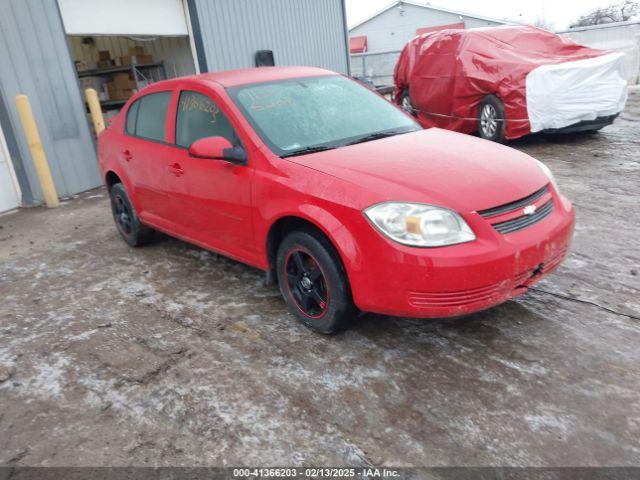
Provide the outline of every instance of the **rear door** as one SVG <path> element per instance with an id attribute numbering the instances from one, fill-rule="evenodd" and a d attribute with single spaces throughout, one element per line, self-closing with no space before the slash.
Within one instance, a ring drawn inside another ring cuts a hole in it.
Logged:
<path id="1" fill-rule="evenodd" d="M 238 130 L 232 122 L 228 111 L 221 100 L 205 87 L 195 86 L 180 90 L 174 100 L 175 110 L 172 114 L 175 121 L 175 144 L 172 148 L 171 160 L 167 164 L 171 201 L 176 208 L 172 211 L 178 232 L 192 240 L 233 256 L 246 257 L 246 253 L 254 250 L 251 216 L 251 183 L 253 176 L 253 168 L 250 158 L 247 165 L 237 165 L 221 160 L 196 158 L 189 155 L 188 149 L 194 141 L 207 137 L 221 136 L 230 141 L 232 145 L 243 145 Z"/>
<path id="2" fill-rule="evenodd" d="M 132 104 L 127 113 L 125 129 L 126 133 L 121 154 L 123 162 L 127 165 L 135 197 L 135 202 L 142 218 L 162 226 L 169 226 L 170 210 L 165 172 L 171 150 L 166 143 L 167 115 L 172 91 L 162 91 L 145 95 Z"/>
<path id="3" fill-rule="evenodd" d="M 449 117 L 452 113 L 452 99 L 455 93 L 456 70 L 457 62 L 457 50 L 460 39 L 458 34 L 454 34 L 442 37 L 423 52 L 416 65 L 411 81 L 410 90 L 412 105 L 419 110 L 437 120 L 442 116 Z"/>

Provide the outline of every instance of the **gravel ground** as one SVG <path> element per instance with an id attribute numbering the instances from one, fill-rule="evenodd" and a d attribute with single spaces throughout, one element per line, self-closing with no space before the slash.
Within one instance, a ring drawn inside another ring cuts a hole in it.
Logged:
<path id="1" fill-rule="evenodd" d="M 164 236 L 143 249 L 129 249 L 119 238 L 111 220 L 104 188 L 67 200 L 58 210 L 26 209 L 0 218 L 0 464 L 49 466 L 168 465 L 346 465 L 430 466 L 449 465 L 584 466 L 640 465 L 640 140 L 640 92 L 634 90 L 623 117 L 597 134 L 528 137 L 511 145 L 548 163 L 577 212 L 577 228 L 572 253 L 560 269 L 527 295 L 491 310 L 456 320 L 416 320 L 364 314 L 352 329 L 331 338 L 313 334 L 292 320 L 276 288 L 264 286 L 261 272 Z"/>

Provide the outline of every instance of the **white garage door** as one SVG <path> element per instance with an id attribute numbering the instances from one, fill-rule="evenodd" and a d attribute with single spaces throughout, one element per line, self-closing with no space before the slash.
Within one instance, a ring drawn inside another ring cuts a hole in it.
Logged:
<path id="1" fill-rule="evenodd" d="M 14 209 L 18 207 L 20 203 L 15 179 L 9 157 L 4 136 L 0 128 L 0 212 L 2 212 Z"/>
<path id="2" fill-rule="evenodd" d="M 172 36 L 188 36 L 188 31 L 184 8 L 183 0 L 58 0 L 59 5 L 65 29 L 67 35 L 149 35 Z"/>

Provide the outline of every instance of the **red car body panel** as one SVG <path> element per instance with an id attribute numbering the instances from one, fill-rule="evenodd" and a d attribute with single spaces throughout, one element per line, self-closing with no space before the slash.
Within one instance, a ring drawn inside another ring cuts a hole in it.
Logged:
<path id="1" fill-rule="evenodd" d="M 225 87 L 288 78 L 336 74 L 321 69 L 296 67 L 292 68 L 265 68 L 202 75 L 156 83 L 134 96 L 99 139 L 100 168 L 105 176 L 116 174 L 122 181 L 143 223 L 179 238 L 265 270 L 271 269 L 267 245 L 269 231 L 280 218 L 295 217 L 311 222 L 332 241 L 344 265 L 356 305 L 364 311 L 418 317 L 443 317 L 463 314 L 490 307 L 525 291 L 528 284 L 555 268 L 565 256 L 572 237 L 574 218 L 572 205 L 549 184 L 549 192 L 535 202 L 540 205 L 552 199 L 554 208 L 550 215 L 528 228 L 506 235 L 498 233 L 490 224 L 512 218 L 513 212 L 486 219 L 477 212 L 523 198 L 550 182 L 533 159 L 510 148 L 436 128 L 306 155 L 280 158 L 268 149 L 226 93 Z M 427 203 L 456 210 L 476 234 L 477 240 L 447 247 L 417 248 L 398 244 L 377 231 L 362 213 L 366 207 L 388 200 Z M 180 89 L 195 90 L 210 96 L 228 117 L 240 137 L 248 157 L 247 165 L 193 158 L 185 148 L 174 145 L 176 111 Z M 123 129 L 128 107 L 142 95 L 159 91 L 172 91 L 164 142 L 151 142 L 128 136 Z"/>
<path id="2" fill-rule="evenodd" d="M 465 133 L 477 132 L 478 106 L 488 94 L 496 94 L 504 105 L 507 121 L 505 127 L 505 139 L 513 139 L 532 133 L 527 109 L 526 84 L 527 75 L 537 67 L 585 59 L 605 55 L 610 52 L 586 47 L 547 31 L 531 26 L 503 26 L 489 28 L 444 30 L 418 36 L 405 45 L 394 70 L 395 100 L 399 105 L 404 89 L 409 88 L 412 104 L 416 109 L 419 122 L 425 127 L 438 127 Z"/>

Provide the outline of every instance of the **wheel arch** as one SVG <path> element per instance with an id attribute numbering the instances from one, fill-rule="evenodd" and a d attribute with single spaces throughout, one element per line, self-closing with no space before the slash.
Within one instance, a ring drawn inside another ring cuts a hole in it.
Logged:
<path id="1" fill-rule="evenodd" d="M 113 186 L 117 183 L 123 183 L 121 178 L 115 171 L 111 170 L 110 170 L 105 173 L 105 178 L 104 178 L 108 191 L 110 191 Z"/>
<path id="2" fill-rule="evenodd" d="M 485 101 L 491 97 L 495 97 L 502 105 L 503 109 L 505 108 L 505 103 L 499 93 L 495 92 L 491 93 L 489 93 L 484 95 L 478 103 L 477 106 L 477 115 L 478 119 L 479 119 L 481 112 L 482 105 L 486 102 Z"/>
<path id="3" fill-rule="evenodd" d="M 282 215 L 272 221 L 265 238 L 265 248 L 267 264 L 267 282 L 271 284 L 277 282 L 276 269 L 276 257 L 279 245 L 289 232 L 301 230 L 310 230 L 325 237 L 334 249 L 341 263 L 342 267 L 349 280 L 349 267 L 354 261 L 358 261 L 360 251 L 353 237 L 346 227 L 328 212 L 321 210 L 321 215 L 317 210 L 313 216 L 301 211 Z M 319 222 L 320 217 L 323 221 Z"/>
<path id="4" fill-rule="evenodd" d="M 104 175 L 104 181 L 108 192 L 110 192 L 113 185 L 117 183 L 122 183 L 129 196 L 129 198 L 139 215 L 141 210 L 132 186 L 130 182 L 128 177 L 123 172 L 119 172 L 114 169 L 106 169 Z"/>

